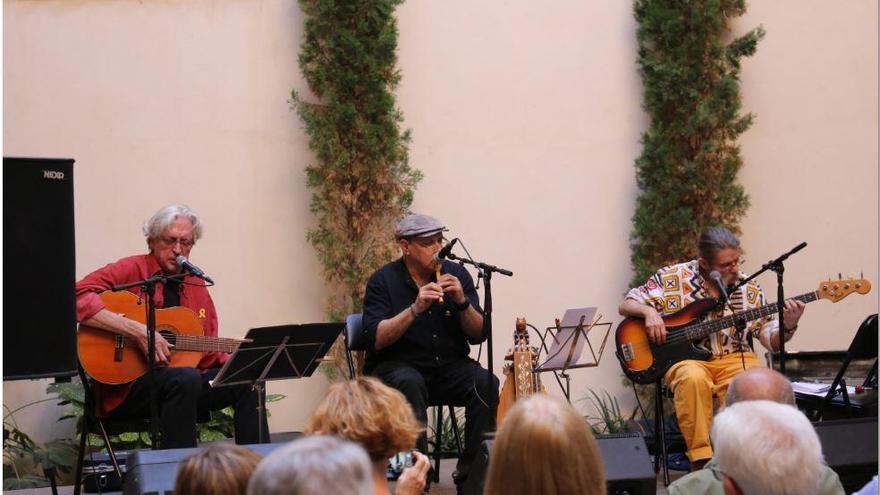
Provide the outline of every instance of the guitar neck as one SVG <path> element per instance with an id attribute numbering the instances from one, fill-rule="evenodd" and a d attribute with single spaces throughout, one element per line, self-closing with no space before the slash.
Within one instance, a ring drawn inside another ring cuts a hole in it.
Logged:
<path id="1" fill-rule="evenodd" d="M 165 338 L 174 346 L 174 350 L 181 351 L 212 352 L 216 352 L 231 353 L 237 350 L 241 342 L 237 339 L 214 337 L 189 335 L 181 334 L 165 335 Z"/>
<path id="2" fill-rule="evenodd" d="M 737 320 L 750 321 L 778 313 L 779 306 L 779 302 L 770 304 L 738 313 L 714 320 L 709 321 L 698 324 L 691 327 L 687 327 L 683 330 L 686 334 L 689 340 L 695 340 L 704 338 L 719 331 L 729 328 L 734 327 Z M 793 299 L 806 303 L 813 302 L 819 298 L 818 292 L 814 291 L 794 297 Z"/>

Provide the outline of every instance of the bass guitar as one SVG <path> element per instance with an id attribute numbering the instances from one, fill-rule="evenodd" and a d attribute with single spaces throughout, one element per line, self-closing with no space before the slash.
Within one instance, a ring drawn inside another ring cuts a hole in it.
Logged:
<path id="1" fill-rule="evenodd" d="M 147 358 L 133 339 L 108 331 L 80 324 L 77 337 L 78 355 L 83 368 L 94 380 L 109 385 L 117 385 L 130 382 L 150 371 Z M 184 307 L 174 307 L 156 310 L 156 330 L 173 346 L 168 367 L 196 367 L 205 352 L 234 352 L 243 340 L 205 336 L 200 319 L 192 310 Z M 146 306 L 138 296 L 127 291 L 113 292 L 108 291 L 99 295 L 108 310 L 141 323 L 146 323 Z"/>
<path id="2" fill-rule="evenodd" d="M 734 327 L 737 320 L 749 321 L 778 313 L 778 302 L 713 320 L 704 321 L 706 315 L 718 305 L 715 299 L 708 298 L 693 302 L 674 314 L 663 317 L 668 333 L 664 344 L 655 344 L 649 340 L 644 318 L 625 318 L 616 329 L 616 355 L 626 376 L 635 383 L 646 384 L 658 381 L 673 364 L 686 359 L 708 360 L 712 355 L 710 351 L 697 347 L 695 343 L 718 331 Z M 828 299 L 835 303 L 852 293 L 867 294 L 871 288 L 871 283 L 863 278 L 833 281 L 824 281 L 819 284 L 818 290 L 794 297 L 794 299 L 807 303 L 820 299 Z"/>

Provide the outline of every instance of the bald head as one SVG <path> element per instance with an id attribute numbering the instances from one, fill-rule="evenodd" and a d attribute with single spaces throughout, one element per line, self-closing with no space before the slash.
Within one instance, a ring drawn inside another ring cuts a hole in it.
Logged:
<path id="1" fill-rule="evenodd" d="M 757 400 L 767 400 L 790 405 L 795 405 L 794 394 L 790 382 L 782 375 L 774 370 L 767 368 L 751 368 L 736 376 L 730 384 L 727 393 L 725 402 L 728 407 L 737 402 Z"/>

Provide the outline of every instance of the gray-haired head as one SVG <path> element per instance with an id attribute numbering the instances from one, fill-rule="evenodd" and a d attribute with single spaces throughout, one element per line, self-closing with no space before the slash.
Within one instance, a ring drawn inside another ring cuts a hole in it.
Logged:
<path id="1" fill-rule="evenodd" d="M 717 253 L 724 249 L 740 249 L 740 241 L 731 231 L 723 227 L 713 227 L 705 230 L 701 233 L 698 239 L 698 246 L 699 256 L 708 261 L 712 261 Z"/>
<path id="2" fill-rule="evenodd" d="M 729 385 L 725 400 L 727 406 L 743 401 L 754 400 L 767 400 L 783 404 L 795 406 L 795 398 L 791 383 L 781 374 L 769 368 L 758 367 L 749 369 L 737 375 Z"/>
<path id="3" fill-rule="evenodd" d="M 823 459 L 820 441 L 812 425 L 803 413 L 791 406 L 763 400 L 739 402 L 723 409 L 713 420 L 711 436 L 717 468 L 724 476 L 724 483 L 735 483 L 744 495 L 815 495 L 818 491 Z"/>
<path id="4" fill-rule="evenodd" d="M 309 436 L 294 441 L 274 451 L 261 461 L 251 478 L 247 490 L 247 495 L 316 495 L 330 493 L 361 495 L 372 495 L 374 489 L 371 463 L 365 450 L 357 444 L 331 436 Z"/>
<path id="5" fill-rule="evenodd" d="M 202 234 L 202 225 L 198 213 L 186 205 L 182 204 L 172 204 L 161 209 L 152 216 L 143 226 L 143 233 L 146 237 L 148 246 L 152 240 L 157 239 L 167 231 L 178 218 L 184 218 L 190 221 L 193 227 L 193 240 L 198 241 Z"/>

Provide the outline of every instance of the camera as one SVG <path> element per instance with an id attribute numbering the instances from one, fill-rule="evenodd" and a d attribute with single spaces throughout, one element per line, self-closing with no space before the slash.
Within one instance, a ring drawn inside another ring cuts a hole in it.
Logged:
<path id="1" fill-rule="evenodd" d="M 399 452 L 389 459 L 386 475 L 387 479 L 392 480 L 396 480 L 406 468 L 411 467 L 414 463 L 413 451 L 405 451 L 403 452 Z"/>

